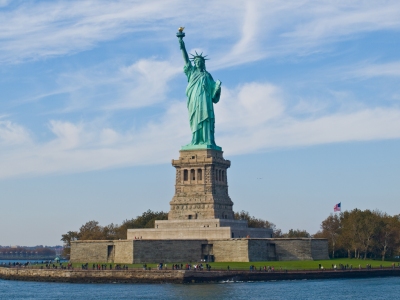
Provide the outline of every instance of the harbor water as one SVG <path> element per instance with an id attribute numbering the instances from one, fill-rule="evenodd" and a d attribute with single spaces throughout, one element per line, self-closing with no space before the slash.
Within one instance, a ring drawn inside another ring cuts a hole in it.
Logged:
<path id="1" fill-rule="evenodd" d="M 223 282 L 212 284 L 86 284 L 39 282 L 31 282 L 4 280 L 0 280 L 0 299 L 120 299 L 228 299 L 232 300 L 237 299 L 400 299 L 400 277 L 387 277 L 385 278 L 318 280 L 279 281 L 271 282 Z"/>

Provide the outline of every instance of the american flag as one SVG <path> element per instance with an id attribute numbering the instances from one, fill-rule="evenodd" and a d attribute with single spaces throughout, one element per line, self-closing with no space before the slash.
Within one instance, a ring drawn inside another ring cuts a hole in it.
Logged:
<path id="1" fill-rule="evenodd" d="M 341 203 L 339 203 L 335 205 L 334 208 L 334 212 L 342 211 L 341 210 Z"/>

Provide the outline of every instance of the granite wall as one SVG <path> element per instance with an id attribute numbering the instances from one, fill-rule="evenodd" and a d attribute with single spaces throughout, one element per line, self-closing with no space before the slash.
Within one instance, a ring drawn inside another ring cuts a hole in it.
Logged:
<path id="1" fill-rule="evenodd" d="M 328 243 L 327 239 L 312 239 L 311 242 L 311 250 L 312 258 L 315 260 L 324 260 L 329 259 L 329 254 Z"/>
<path id="2" fill-rule="evenodd" d="M 109 257 L 108 252 L 108 246 L 114 246 L 114 241 L 110 240 L 111 241 L 79 241 L 71 242 L 71 255 L 70 260 L 73 262 L 80 262 L 84 263 L 89 262 L 110 262 L 113 258 L 113 256 Z"/>
<path id="3" fill-rule="evenodd" d="M 329 259 L 328 252 L 328 241 L 325 239 L 296 238 L 295 238 L 278 238 L 274 239 L 270 239 L 275 245 L 276 260 L 286 261 L 289 260 L 314 260 Z"/>
<path id="4" fill-rule="evenodd" d="M 248 240 L 244 239 L 227 239 L 225 240 L 217 240 L 209 241 L 209 243 L 213 245 L 213 252 L 214 258 L 216 262 L 240 262 L 242 261 L 247 262 L 249 258 L 248 257 Z"/>
<path id="5" fill-rule="evenodd" d="M 202 244 L 207 244 L 207 240 L 135 240 L 134 242 L 133 257 L 134 263 L 159 262 L 167 263 L 168 262 L 198 262 L 202 257 Z"/>
<path id="6" fill-rule="evenodd" d="M 117 240 L 119 241 L 114 241 L 115 252 L 114 259 L 114 263 L 122 263 L 120 264 L 126 263 L 130 263 L 128 264 L 134 263 L 134 242 L 129 240 Z"/>
<path id="7" fill-rule="evenodd" d="M 76 241 L 71 243 L 71 261 L 76 262 L 112 262 L 119 263 L 182 262 L 198 262 L 207 255 L 213 256 L 216 262 L 239 262 L 281 260 L 314 260 L 329 259 L 328 254 L 328 243 L 326 239 L 315 239 L 297 238 L 290 239 L 279 238 L 275 239 L 221 239 L 209 240 L 205 239 L 191 240 L 143 240 L 103 241 Z"/>

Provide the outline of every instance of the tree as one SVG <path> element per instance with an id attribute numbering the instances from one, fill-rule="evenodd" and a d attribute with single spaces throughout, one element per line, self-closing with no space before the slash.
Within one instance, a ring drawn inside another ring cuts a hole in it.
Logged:
<path id="1" fill-rule="evenodd" d="M 360 211 L 356 209 L 350 212 L 348 211 L 341 213 L 340 218 L 342 228 L 340 238 L 339 236 L 339 241 L 343 247 L 347 250 L 348 256 L 351 259 L 351 250 L 354 250 L 354 257 L 358 259 L 360 254 L 359 250 L 361 246 L 358 239 L 359 231 L 358 220 L 355 218 Z"/>
<path id="2" fill-rule="evenodd" d="M 328 238 L 332 251 L 332 258 L 336 257 L 335 256 L 335 248 L 336 242 L 340 234 L 341 228 L 341 224 L 340 219 L 338 215 L 331 215 L 321 223 L 322 234 L 326 237 Z"/>
<path id="3" fill-rule="evenodd" d="M 364 260 L 365 260 L 374 241 L 374 239 L 377 235 L 379 225 L 379 221 L 376 215 L 369 210 L 366 210 L 361 212 L 358 217 L 358 224 L 360 228 L 358 237 L 360 242 L 362 246 L 362 249 L 364 253 Z"/>
<path id="4" fill-rule="evenodd" d="M 294 230 L 295 229 L 290 229 L 288 232 L 288 233 L 283 234 L 283 237 L 288 238 L 310 238 L 311 236 L 306 230 L 302 230 L 298 229 Z"/>
<path id="5" fill-rule="evenodd" d="M 246 220 L 248 223 L 248 227 L 253 228 L 271 228 L 276 227 L 275 224 L 272 223 L 266 220 L 260 219 L 253 216 L 250 216 L 249 212 L 242 210 L 241 212 L 237 212 L 234 214 L 234 218 L 237 220 Z"/>
<path id="6" fill-rule="evenodd" d="M 380 217 L 379 223 L 378 224 L 378 228 L 377 232 L 376 241 L 377 248 L 381 255 L 382 261 L 384 261 L 386 256 L 389 251 L 393 251 L 396 246 L 397 248 L 399 244 L 399 240 L 400 222 L 398 216 L 394 216 L 392 217 L 384 213 L 377 211 L 373 212 Z"/>
<path id="7" fill-rule="evenodd" d="M 124 220 L 122 224 L 117 230 L 117 232 L 118 238 L 125 239 L 127 238 L 127 229 L 142 228 L 154 228 L 156 219 L 157 220 L 167 220 L 168 218 L 168 213 L 162 211 L 158 212 L 154 212 L 150 210 L 145 211 L 147 212 L 142 213 L 142 215 L 137 217 L 130 220 Z"/>
<path id="8" fill-rule="evenodd" d="M 342 212 L 340 215 L 330 216 L 321 223 L 321 231 L 315 234 L 314 237 L 324 237 L 329 239 L 329 244 L 333 257 L 338 253 L 344 256 L 347 251 L 347 257 L 352 258 L 351 252 L 354 250 L 354 257 L 357 258 L 363 257 L 365 259 L 368 257 L 374 258 L 379 257 L 383 260 L 389 255 L 393 255 L 394 252 L 399 250 L 400 242 L 400 216 L 391 216 L 376 210 L 375 211 L 354 209 L 355 210 Z"/>
<path id="9" fill-rule="evenodd" d="M 77 231 L 68 231 L 68 233 L 62 235 L 61 241 L 65 242 L 64 243 L 63 254 L 63 256 L 68 256 L 70 255 L 70 251 L 71 241 L 73 241 L 77 240 L 79 236 Z"/>
<path id="10" fill-rule="evenodd" d="M 78 235 L 80 241 L 81 240 L 102 240 L 107 239 L 105 232 L 103 227 L 99 225 L 99 222 L 93 220 L 86 223 L 80 227 Z"/>
<path id="11" fill-rule="evenodd" d="M 168 220 L 168 214 L 164 212 L 155 212 L 148 210 L 141 215 L 135 218 L 128 220 L 123 221 L 122 225 L 118 225 L 112 223 L 104 227 L 100 225 L 98 221 L 93 220 L 86 223 L 80 227 L 79 231 L 70 231 L 66 234 L 63 234 L 61 239 L 65 244 L 64 251 L 64 255 L 69 255 L 70 249 L 71 241 L 78 240 L 110 240 L 127 239 L 127 229 L 134 228 L 153 228 L 156 220 Z"/>
<path id="12" fill-rule="evenodd" d="M 284 236 L 284 234 L 283 234 L 281 229 L 274 229 L 273 233 L 273 237 L 276 238 L 283 238 Z"/>
<path id="13" fill-rule="evenodd" d="M 108 240 L 112 240 L 119 239 L 119 236 L 118 231 L 120 227 L 119 225 L 111 223 L 112 224 L 106 225 L 108 226 L 103 227 L 103 234 L 104 238 Z"/>
<path id="14" fill-rule="evenodd" d="M 273 236 L 276 237 L 280 235 L 281 235 L 281 230 L 276 228 L 276 225 L 273 223 L 263 219 L 254 217 L 255 216 L 250 216 L 249 212 L 243 210 L 240 212 L 235 212 L 233 217 L 237 220 L 246 220 L 249 228 L 269 228 L 273 230 Z"/>

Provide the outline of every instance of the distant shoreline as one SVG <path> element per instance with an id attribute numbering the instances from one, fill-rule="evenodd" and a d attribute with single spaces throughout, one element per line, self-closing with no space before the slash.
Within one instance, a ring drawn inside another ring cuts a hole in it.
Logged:
<path id="1" fill-rule="evenodd" d="M 227 281 L 267 281 L 329 279 L 354 278 L 389 277 L 400 276 L 400 269 L 396 268 L 376 269 L 331 270 L 301 271 L 294 271 L 282 272 L 278 271 L 272 272 L 248 271 L 205 271 L 183 270 L 142 270 L 138 269 L 124 270 L 77 270 L 43 269 L 8 268 L 0 267 L 0 279 L 9 280 L 35 281 L 48 282 L 83 283 L 209 283 Z"/>
<path id="2" fill-rule="evenodd" d="M 16 261 L 14 262 L 23 261 L 36 261 L 49 260 L 54 261 L 55 256 L 50 256 L 52 257 L 47 257 L 29 258 L 22 258 L 18 257 L 18 258 L 13 257 L 9 258 L 0 258 L 0 261 Z M 60 260 L 64 260 L 66 259 L 62 259 Z"/>

